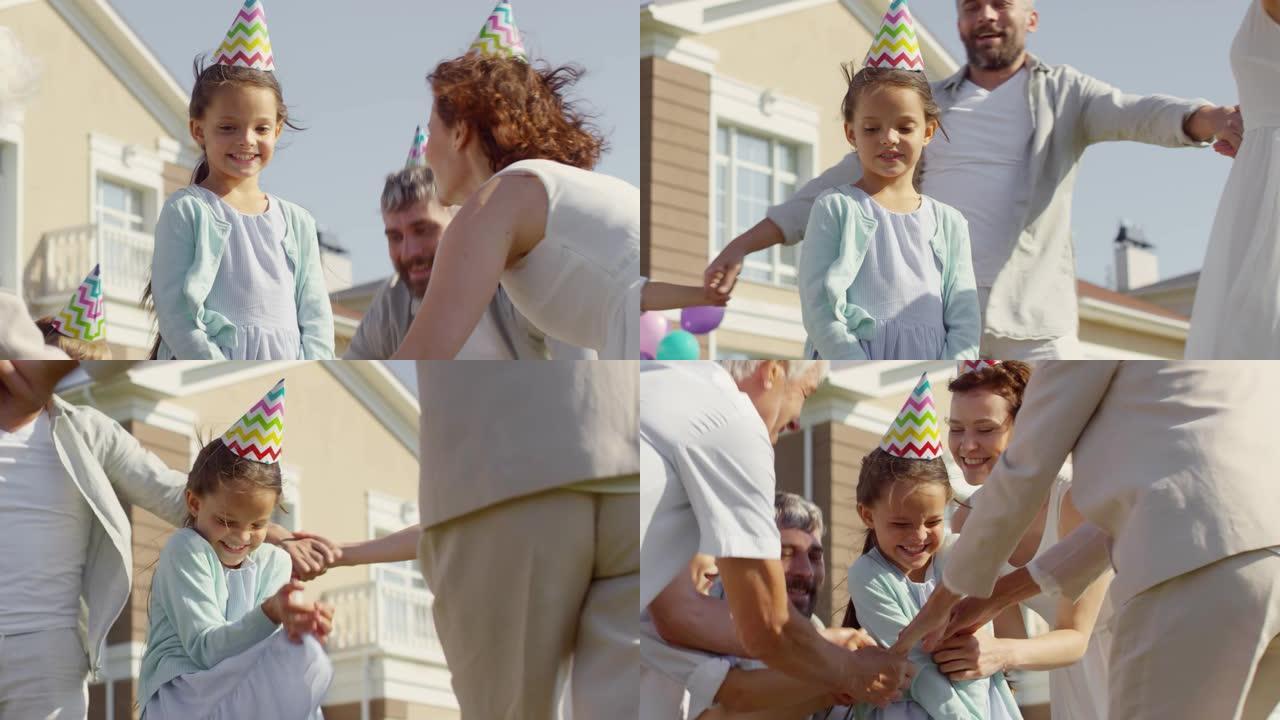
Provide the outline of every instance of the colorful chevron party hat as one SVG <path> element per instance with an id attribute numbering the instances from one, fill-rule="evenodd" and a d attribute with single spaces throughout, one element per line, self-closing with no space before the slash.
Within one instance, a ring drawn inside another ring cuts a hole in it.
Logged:
<path id="1" fill-rule="evenodd" d="M 267 464 L 277 463 L 282 449 L 284 426 L 284 401 L 285 391 L 284 382 L 282 378 L 275 386 L 231 427 L 222 437 L 222 441 L 231 451 L 244 458 Z"/>
<path id="2" fill-rule="evenodd" d="M 527 61 L 527 55 L 513 17 L 512 6 L 508 0 L 500 0 L 488 18 L 470 49 L 486 54 L 510 57 Z"/>
<path id="3" fill-rule="evenodd" d="M 50 324 L 59 333 L 70 338 L 91 342 L 105 339 L 104 303 L 99 264 L 82 282 L 66 307 L 58 312 Z"/>
<path id="4" fill-rule="evenodd" d="M 864 64 L 869 67 L 919 71 L 924 72 L 924 63 L 913 19 L 908 8 L 906 0 L 892 0 L 882 20 L 882 25 L 873 40 Z"/>
<path id="5" fill-rule="evenodd" d="M 939 426 L 931 386 L 925 373 L 922 377 L 881 440 L 879 448 L 892 455 L 903 458 L 924 460 L 940 458 L 942 450 Z"/>
<path id="6" fill-rule="evenodd" d="M 215 56 L 215 64 L 219 64 L 245 67 L 265 71 L 274 71 L 275 65 L 263 6 L 261 0 L 245 0 L 244 7 L 240 10 L 217 50 Z"/>
<path id="7" fill-rule="evenodd" d="M 970 372 L 976 372 L 988 367 L 994 367 L 1000 363 L 996 360 L 989 360 L 981 359 L 979 360 L 962 360 L 957 363 L 957 377 Z"/>
<path id="8" fill-rule="evenodd" d="M 427 167 L 427 160 L 425 155 L 427 140 L 427 136 L 420 125 L 416 129 L 414 137 L 405 167 L 407 168 L 420 167 Z"/>

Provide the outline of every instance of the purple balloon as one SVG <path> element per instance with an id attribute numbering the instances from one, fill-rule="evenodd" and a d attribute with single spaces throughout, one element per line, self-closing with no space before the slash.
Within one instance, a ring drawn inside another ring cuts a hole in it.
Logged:
<path id="1" fill-rule="evenodd" d="M 704 334 L 716 329 L 722 322 L 726 308 L 718 306 L 696 306 L 684 308 L 681 314 L 681 327 L 692 334 Z"/>
<path id="2" fill-rule="evenodd" d="M 656 360 L 655 356 L 645 352 L 641 352 L 641 360 Z"/>
<path id="3" fill-rule="evenodd" d="M 651 359 L 656 357 L 658 344 L 667 333 L 669 328 L 669 321 L 664 315 L 655 311 L 650 311 L 641 314 L 639 328 L 639 348 L 642 355 L 649 355 Z"/>

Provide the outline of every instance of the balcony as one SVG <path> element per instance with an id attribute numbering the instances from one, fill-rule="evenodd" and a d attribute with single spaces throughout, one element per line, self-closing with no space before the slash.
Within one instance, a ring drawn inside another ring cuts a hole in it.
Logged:
<path id="1" fill-rule="evenodd" d="M 426 718 L 457 718 L 457 706 L 443 652 L 434 628 L 431 614 L 432 596 L 425 589 L 383 581 L 342 587 L 321 593 L 320 600 L 335 607 L 334 626 L 327 643 L 327 649 L 334 666 L 334 679 L 325 701 L 326 707 L 354 706 L 359 708 L 361 720 L 374 720 L 377 716 L 374 711 L 377 701 L 407 702 L 427 712 Z"/>
<path id="2" fill-rule="evenodd" d="M 334 628 L 327 644 L 331 655 L 365 654 L 394 656 L 404 659 L 444 664 L 443 652 L 434 628 L 431 612 L 432 599 L 430 593 L 423 589 L 380 582 L 369 582 L 324 592 L 319 599 L 335 607 Z"/>
<path id="3" fill-rule="evenodd" d="M 150 275 L 154 240 L 151 234 L 101 224 L 89 224 L 55 230 L 45 233 L 27 265 L 24 281 L 29 302 L 36 308 L 51 311 L 68 299 L 96 263 L 102 265 L 103 287 L 106 300 L 137 307 Z"/>

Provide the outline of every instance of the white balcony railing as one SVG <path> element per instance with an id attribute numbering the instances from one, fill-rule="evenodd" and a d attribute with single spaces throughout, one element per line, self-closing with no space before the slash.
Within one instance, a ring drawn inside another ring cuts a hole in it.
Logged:
<path id="1" fill-rule="evenodd" d="M 28 265 L 26 281 L 30 300 L 35 304 L 67 299 L 94 266 L 101 263 L 104 293 L 107 299 L 133 305 L 138 303 L 150 276 L 154 239 L 150 234 L 104 225 L 90 224 L 51 231 L 44 234 L 39 248 Z"/>
<path id="2" fill-rule="evenodd" d="M 424 589 L 379 582 L 368 582 L 362 584 L 343 587 L 323 593 L 319 599 L 335 607 L 334 627 L 328 641 L 328 651 L 333 654 L 355 651 L 371 654 L 395 655 L 422 661 L 443 661 L 443 652 L 434 628 L 431 612 L 432 596 Z"/>

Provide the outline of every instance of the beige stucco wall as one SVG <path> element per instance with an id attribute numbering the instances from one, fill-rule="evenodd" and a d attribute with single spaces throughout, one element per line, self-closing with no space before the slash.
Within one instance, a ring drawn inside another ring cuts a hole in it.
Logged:
<path id="1" fill-rule="evenodd" d="M 395 438 L 375 416 L 320 363 L 309 363 L 196 395 L 175 399 L 173 403 L 198 413 L 201 438 L 218 435 L 232 424 L 281 377 L 286 380 L 286 432 L 282 462 L 301 472 L 302 528 L 341 542 L 367 539 L 367 492 L 374 491 L 417 502 L 418 464 L 415 455 Z M 308 596 L 317 597 L 325 590 L 366 581 L 369 577 L 368 567 L 336 568 L 308 584 Z"/>
<path id="2" fill-rule="evenodd" d="M 838 161 L 849 150 L 844 138 L 839 108 L 846 87 L 839 66 L 843 62 L 863 59 L 872 36 L 847 9 L 838 3 L 832 3 L 698 36 L 697 41 L 720 51 L 715 74 L 759 87 L 772 89 L 778 94 L 813 104 L 820 109 L 818 168 L 825 168 Z"/>
<path id="3" fill-rule="evenodd" d="M 0 10 L 0 24 L 13 28 L 27 53 L 38 59 L 43 68 L 38 94 L 27 103 L 24 122 L 24 202 L 23 257 L 30 257 L 43 232 L 90 222 L 89 134 L 93 132 L 105 134 L 124 144 L 137 144 L 154 151 L 158 138 L 171 136 L 65 20 L 46 2 L 35 2 Z"/>

